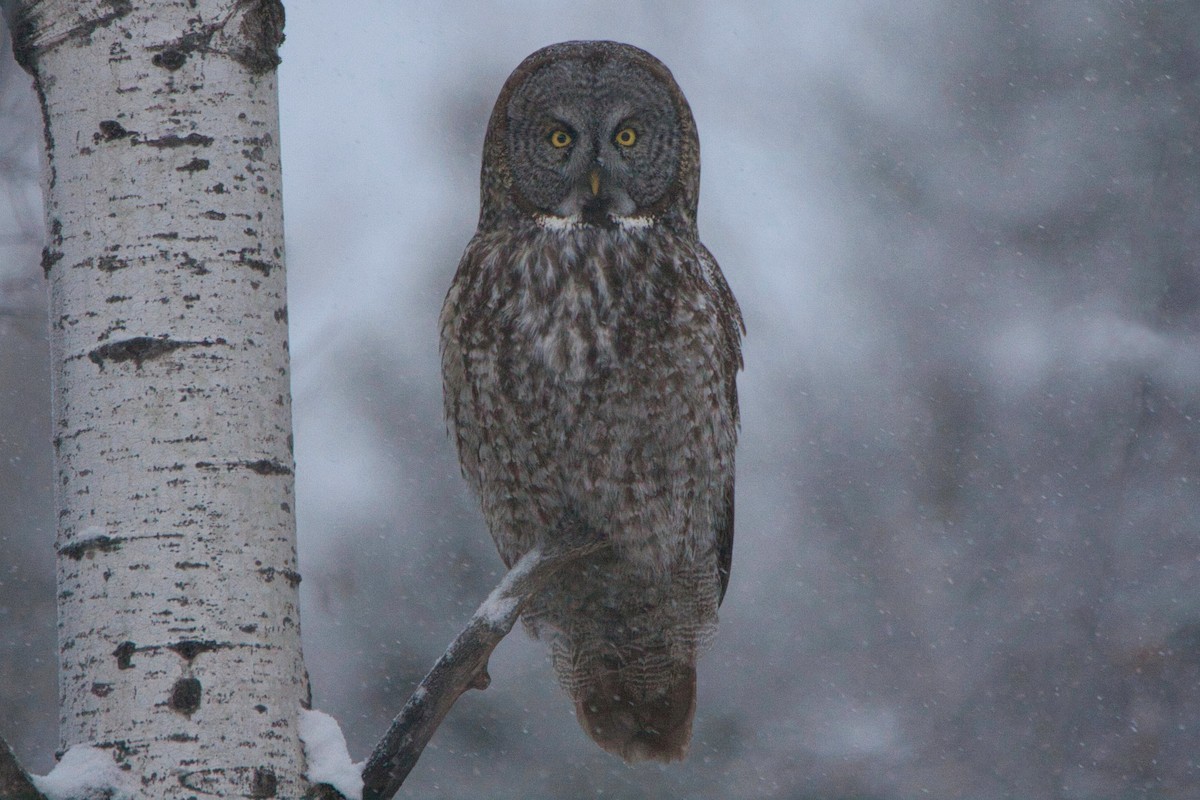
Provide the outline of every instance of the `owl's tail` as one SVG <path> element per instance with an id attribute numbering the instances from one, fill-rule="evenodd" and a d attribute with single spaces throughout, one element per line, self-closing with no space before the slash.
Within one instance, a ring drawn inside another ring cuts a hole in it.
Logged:
<path id="1" fill-rule="evenodd" d="M 658 675 L 657 688 L 648 689 L 623 678 L 619 671 L 604 671 L 576 701 L 577 717 L 585 732 L 604 749 L 619 756 L 629 763 L 651 760 L 666 762 L 682 760 L 688 749 L 696 703 L 696 673 L 695 664 L 674 664 L 669 675 Z"/>

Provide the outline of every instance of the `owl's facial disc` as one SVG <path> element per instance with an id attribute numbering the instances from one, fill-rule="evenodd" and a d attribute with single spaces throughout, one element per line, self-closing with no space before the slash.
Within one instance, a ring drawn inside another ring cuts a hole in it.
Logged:
<path id="1" fill-rule="evenodd" d="M 580 153 L 574 154 L 565 162 L 562 174 L 569 181 L 566 194 L 553 210 L 556 216 L 567 218 L 576 217 L 589 224 L 607 226 L 615 224 L 614 218 L 630 216 L 637 211 L 637 206 L 626 187 L 630 180 L 628 165 L 609 147 L 603 146 L 601 137 L 594 137 L 589 147 L 580 147 Z"/>
<path id="2" fill-rule="evenodd" d="M 666 87 L 646 70 L 628 63 L 567 60 L 553 63 L 531 75 L 515 92 L 508 107 L 507 138 L 516 194 L 536 214 L 554 216 L 600 226 L 613 226 L 622 218 L 648 214 L 666 195 L 674 183 L 679 163 L 679 121 L 673 101 Z"/>

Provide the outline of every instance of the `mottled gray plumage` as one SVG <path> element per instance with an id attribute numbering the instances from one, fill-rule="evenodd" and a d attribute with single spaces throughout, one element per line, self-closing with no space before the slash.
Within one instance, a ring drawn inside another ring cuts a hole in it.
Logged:
<path id="1" fill-rule="evenodd" d="M 715 261 L 698 239 L 699 144 L 690 108 L 666 66 L 643 50 L 612 42 L 569 42 L 541 49 L 522 62 L 505 83 L 490 120 L 484 147 L 480 222 L 450 286 L 440 321 L 446 411 L 465 476 L 477 494 L 501 557 L 510 566 L 529 549 L 570 529 L 608 538 L 614 544 L 602 554 L 565 569 L 525 610 L 524 621 L 532 634 L 548 641 L 560 682 L 574 699 L 580 724 L 601 746 L 629 760 L 682 758 L 687 751 L 695 705 L 696 657 L 715 632 L 718 607 L 728 582 L 733 537 L 734 457 L 738 420 L 735 374 L 741 368 L 741 313 Z"/>

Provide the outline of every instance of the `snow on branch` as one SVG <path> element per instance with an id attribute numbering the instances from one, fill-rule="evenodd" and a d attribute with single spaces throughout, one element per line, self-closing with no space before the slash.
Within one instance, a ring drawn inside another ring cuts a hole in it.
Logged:
<path id="1" fill-rule="evenodd" d="M 458 698 L 470 688 L 486 689 L 490 682 L 487 664 L 492 651 L 513 627 L 526 603 L 556 571 L 571 562 L 608 547 L 605 540 L 564 536 L 562 540 L 543 549 L 535 548 L 523 556 L 504 577 L 419 685 L 368 760 L 363 773 L 363 800 L 391 800 L 415 764 L 432 735 Z"/>
<path id="2" fill-rule="evenodd" d="M 346 800 L 362 800 L 362 763 L 355 763 L 351 761 L 342 731 L 334 718 L 320 711 L 301 708 L 299 723 L 300 736 L 304 744 L 307 767 L 305 775 L 313 784 L 324 784 L 333 788 Z"/>
<path id="3" fill-rule="evenodd" d="M 0 735 L 0 800 L 129 800 L 135 796 L 134 782 L 114 761 L 112 755 L 107 750 L 87 745 L 77 745 L 68 749 L 51 772 L 46 776 L 31 775 L 22 768 L 7 742 Z"/>
<path id="4" fill-rule="evenodd" d="M 88 745 L 75 745 L 68 749 L 61 757 L 54 769 L 47 776 L 31 776 L 33 782 L 47 800 L 132 800 L 137 794 L 136 782 L 114 762 L 113 756 L 106 750 Z"/>
<path id="5" fill-rule="evenodd" d="M 15 800 L 46 800 L 45 796 L 35 787 L 30 776 L 20 765 L 7 742 L 0 735 L 0 798 Z"/>

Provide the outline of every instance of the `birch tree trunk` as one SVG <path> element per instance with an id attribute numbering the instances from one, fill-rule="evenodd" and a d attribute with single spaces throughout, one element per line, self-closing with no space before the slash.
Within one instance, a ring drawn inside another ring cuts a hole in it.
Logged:
<path id="1" fill-rule="evenodd" d="M 307 790 L 296 716 L 309 691 L 301 657 L 293 504 L 293 474 L 276 77 L 284 11 L 277 0 L 42 0 L 17 4 L 14 52 L 34 79 L 45 121 L 47 247 L 42 254 L 51 294 L 62 749 L 86 743 L 107 749 L 140 783 L 145 797 L 301 797 Z"/>

